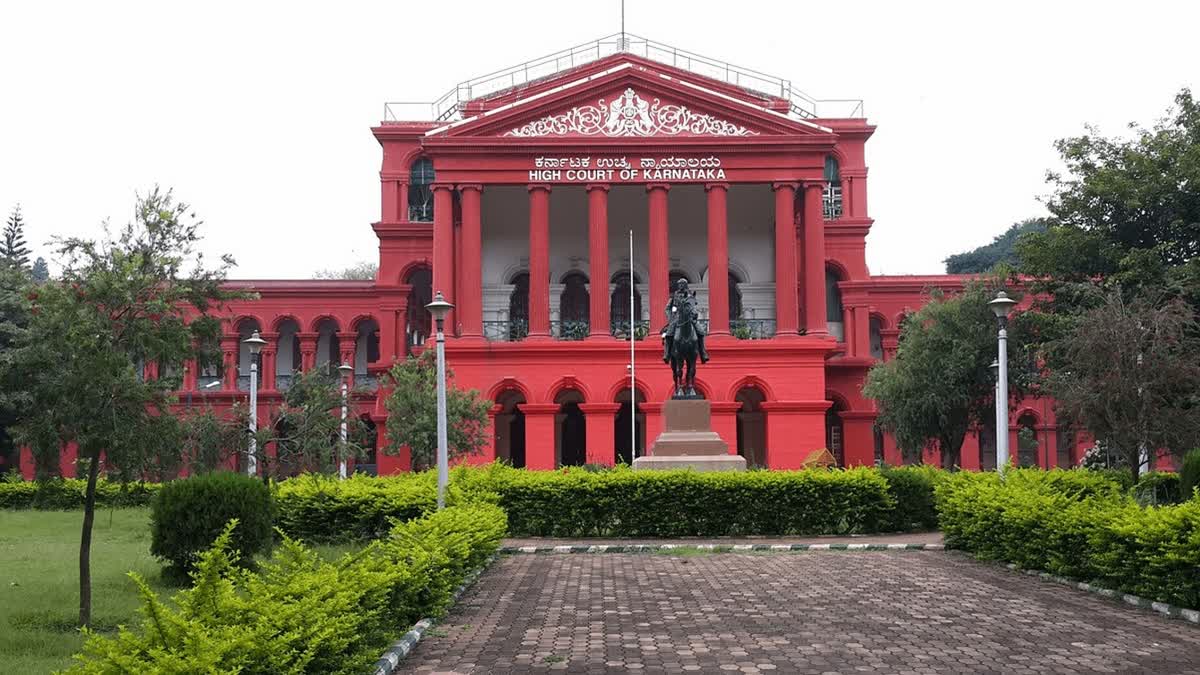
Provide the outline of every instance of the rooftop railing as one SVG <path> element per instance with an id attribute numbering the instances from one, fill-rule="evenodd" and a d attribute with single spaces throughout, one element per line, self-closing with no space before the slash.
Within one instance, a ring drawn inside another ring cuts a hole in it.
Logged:
<path id="1" fill-rule="evenodd" d="M 633 54 L 736 86 L 754 93 L 781 98 L 788 101 L 791 114 L 799 118 L 860 118 L 865 116 L 862 99 L 817 99 L 798 89 L 788 80 L 627 33 L 617 33 L 462 82 L 432 102 L 385 102 L 384 122 L 413 121 L 447 121 L 460 119 L 463 106 L 468 101 L 489 97 L 506 90 L 530 84 L 570 69 L 622 52 Z"/>

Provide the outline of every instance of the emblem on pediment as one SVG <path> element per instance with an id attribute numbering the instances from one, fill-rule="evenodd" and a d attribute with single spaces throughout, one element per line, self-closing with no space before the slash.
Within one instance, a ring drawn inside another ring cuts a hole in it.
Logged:
<path id="1" fill-rule="evenodd" d="M 605 99 L 600 99 L 597 105 L 579 106 L 560 114 L 547 116 L 506 132 L 504 136 L 521 137 L 554 136 L 571 134 L 608 136 L 612 137 L 692 134 L 718 136 L 750 136 L 759 134 L 744 127 L 708 114 L 695 112 L 685 106 L 674 104 L 665 104 L 655 97 L 651 103 L 644 100 L 630 87 L 621 95 L 606 103 Z"/>

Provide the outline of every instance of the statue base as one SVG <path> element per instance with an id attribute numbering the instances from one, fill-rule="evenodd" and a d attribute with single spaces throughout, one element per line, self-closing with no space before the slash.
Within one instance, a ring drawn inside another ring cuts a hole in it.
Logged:
<path id="1" fill-rule="evenodd" d="M 701 399 L 673 399 L 664 403 L 663 410 L 665 429 L 653 443 L 648 456 L 636 458 L 633 463 L 633 469 L 676 469 L 691 468 L 698 471 L 745 470 L 746 466 L 745 458 L 735 454 L 729 454 L 728 446 L 711 428 L 711 410 L 709 401 Z"/>

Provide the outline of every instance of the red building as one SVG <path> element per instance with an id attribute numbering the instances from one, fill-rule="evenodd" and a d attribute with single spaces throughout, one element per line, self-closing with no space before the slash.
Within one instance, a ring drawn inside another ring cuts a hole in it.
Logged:
<path id="1" fill-rule="evenodd" d="M 869 367 L 895 352 L 900 317 L 921 304 L 930 287 L 959 288 L 963 278 L 951 276 L 870 276 L 864 251 L 871 228 L 865 148 L 875 129 L 863 116 L 861 102 L 813 100 L 779 78 L 625 35 L 614 36 L 466 82 L 418 112 L 411 105 L 388 104 L 384 122 L 371 130 L 381 147 L 378 277 L 373 281 L 237 281 L 230 284 L 255 290 L 261 299 L 232 306 L 223 343 L 224 367 L 188 368 L 180 404 L 202 398 L 217 405 L 246 397 L 250 356 L 239 342 L 257 329 L 270 344 L 263 352 L 260 418 L 266 418 L 295 371 L 343 361 L 354 365 L 354 384 L 369 389 L 392 361 L 421 349 L 431 330 L 424 306 L 436 289 L 457 306 L 448 319 L 447 358 L 458 386 L 477 389 L 492 402 L 493 441 L 478 461 L 502 458 L 531 469 L 630 460 L 629 416 L 636 416 L 640 449 L 661 430 L 661 409 L 673 386 L 657 339 L 673 279 L 688 278 L 705 312 L 712 362 L 701 368 L 696 387 L 712 402 L 714 429 L 753 466 L 794 469 L 811 450 L 828 447 L 843 465 L 900 462 L 892 442 L 874 430 L 874 406 L 859 393 Z M 1057 432 L 1049 402 L 1036 400 L 1013 415 L 1011 448 L 1022 464 L 1054 466 L 1078 460 L 1077 442 Z M 967 439 L 962 461 L 967 468 L 995 466 L 987 430 Z M 381 443 L 388 419 L 376 393 L 358 395 L 358 412 L 375 424 Z M 377 454 L 379 473 L 406 470 L 408 459 Z M 636 394 L 630 395 L 630 331 L 636 342 Z M 1038 443 L 1018 442 L 1017 426 L 1032 426 Z"/>

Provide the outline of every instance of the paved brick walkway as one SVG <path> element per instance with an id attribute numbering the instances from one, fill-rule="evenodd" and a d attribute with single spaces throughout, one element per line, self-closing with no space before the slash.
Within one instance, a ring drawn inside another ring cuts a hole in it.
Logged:
<path id="1" fill-rule="evenodd" d="M 640 545 L 671 544 L 682 546 L 760 544 L 941 544 L 943 540 L 940 531 L 928 532 L 850 536 L 830 536 L 742 537 L 697 537 L 664 539 L 644 538 L 509 538 L 504 540 L 502 546 L 509 547 L 537 546 Z"/>
<path id="2" fill-rule="evenodd" d="M 954 554 L 909 551 L 844 553 L 667 555 L 645 554 L 516 555 L 502 557 L 461 599 L 454 611 L 402 664 L 402 672 L 507 673 L 562 671 L 581 673 L 625 672 L 926 673 L 1200 673 L 1200 628 Z"/>

